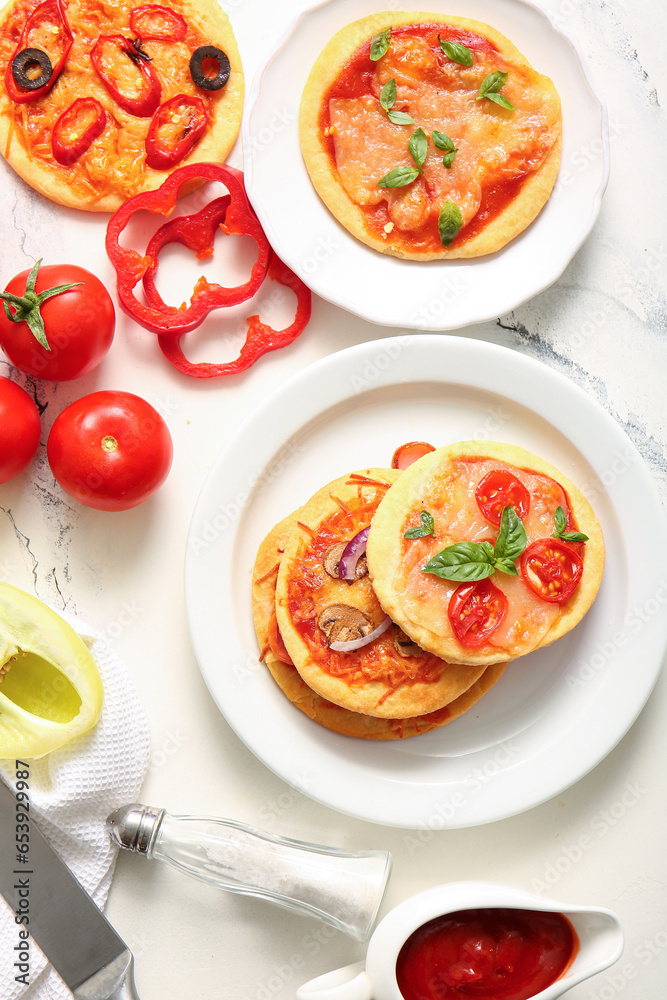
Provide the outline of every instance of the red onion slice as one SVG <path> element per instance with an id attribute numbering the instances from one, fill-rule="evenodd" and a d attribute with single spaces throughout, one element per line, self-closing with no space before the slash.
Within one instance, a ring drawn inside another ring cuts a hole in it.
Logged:
<path id="1" fill-rule="evenodd" d="M 366 545 L 370 527 L 367 527 L 362 530 L 349 541 L 342 553 L 339 563 L 339 579 L 354 581 L 357 563 L 366 550 Z"/>
<path id="2" fill-rule="evenodd" d="M 390 626 L 392 622 L 391 618 L 387 615 L 377 627 L 367 635 L 357 639 L 345 641 L 332 642 L 329 648 L 336 651 L 345 652 L 352 651 L 363 647 L 367 645 L 383 634 Z"/>

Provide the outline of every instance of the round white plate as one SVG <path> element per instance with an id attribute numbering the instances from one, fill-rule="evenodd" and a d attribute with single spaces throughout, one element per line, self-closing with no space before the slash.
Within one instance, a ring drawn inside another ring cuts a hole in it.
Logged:
<path id="1" fill-rule="evenodd" d="M 555 281 L 587 237 L 597 217 L 608 174 L 606 114 L 589 81 L 575 47 L 540 11 L 521 0 L 448 0 L 403 0 L 389 7 L 464 15 L 491 24 L 509 37 L 535 67 L 552 78 L 560 94 L 563 108 L 563 148 L 560 174 L 553 195 L 534 223 L 500 253 L 470 261 L 426 262 L 405 261 L 376 252 L 352 237 L 332 216 L 316 194 L 302 160 L 298 132 L 298 113 L 303 87 L 314 60 L 330 37 L 346 23 L 387 7 L 379 0 L 332 0 L 302 16 L 255 84 L 243 126 L 245 183 L 254 208 L 276 253 L 320 296 L 368 320 L 380 324 L 427 330 L 451 330 L 505 314 Z"/>
<path id="2" fill-rule="evenodd" d="M 460 827 L 484 823 L 518 813 L 560 793 L 603 759 L 631 726 L 655 684 L 667 642 L 667 576 L 664 569 L 667 530 L 659 501 L 643 461 L 621 428 L 582 390 L 542 364 L 513 351 L 480 341 L 412 334 L 353 347 L 318 362 L 283 385 L 244 422 L 216 460 L 195 508 L 186 555 L 186 601 L 193 643 L 202 674 L 221 712 L 248 748 L 282 778 L 316 800 L 351 815 L 384 824 L 414 828 Z M 339 736 L 311 721 L 288 701 L 259 660 L 251 612 L 251 571 L 259 544 L 271 527 L 331 480 L 361 467 L 389 465 L 396 446 L 409 440 L 427 440 L 437 446 L 466 439 L 497 440 L 520 445 L 547 459 L 578 485 L 593 504 L 606 538 L 607 564 L 598 598 L 580 626 L 549 648 L 515 661 L 485 697 L 468 713 L 437 731 L 402 741 L 374 742 Z"/>

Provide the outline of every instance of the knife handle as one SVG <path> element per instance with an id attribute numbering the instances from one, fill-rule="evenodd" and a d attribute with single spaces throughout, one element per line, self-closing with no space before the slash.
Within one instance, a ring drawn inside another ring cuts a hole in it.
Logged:
<path id="1" fill-rule="evenodd" d="M 163 861 L 193 877 L 222 889 L 271 900 L 289 908 L 316 916 L 358 940 L 365 940 L 371 932 L 391 868 L 391 855 L 384 851 L 368 851 L 352 853 L 273 835 L 227 819 L 175 815 L 138 804 L 115 811 L 107 821 L 111 837 L 120 846 Z"/>

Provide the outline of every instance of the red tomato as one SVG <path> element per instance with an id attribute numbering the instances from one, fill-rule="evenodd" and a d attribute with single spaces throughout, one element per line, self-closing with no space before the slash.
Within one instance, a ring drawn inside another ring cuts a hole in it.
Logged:
<path id="1" fill-rule="evenodd" d="M 420 458 L 429 453 L 435 451 L 434 447 L 426 442 L 418 441 L 412 441 L 404 444 L 398 447 L 394 453 L 391 464 L 391 468 L 402 470 L 407 468 Z"/>
<path id="2" fill-rule="evenodd" d="M 512 506 L 520 519 L 524 519 L 528 514 L 530 507 L 530 495 L 526 487 L 512 474 L 505 470 L 492 470 L 481 480 L 476 489 L 475 495 L 478 506 L 483 515 L 496 526 L 500 526 L 503 508 Z"/>
<path id="3" fill-rule="evenodd" d="M 133 394 L 119 391 L 99 391 L 83 397 L 66 407 L 54 421 L 47 443 L 47 456 L 54 476 L 63 489 L 76 500 L 90 507 L 110 511 L 126 510 L 143 502 L 154 493 L 166 478 L 172 463 L 173 449 L 171 436 L 163 419 L 147 401 Z"/>
<path id="4" fill-rule="evenodd" d="M 25 373 L 47 380 L 64 381 L 80 377 L 97 366 L 108 351 L 113 340 L 115 325 L 115 310 L 108 291 L 98 278 L 83 268 L 73 265 L 55 265 L 38 268 L 34 292 L 38 295 L 50 288 L 64 284 L 79 282 L 75 287 L 46 299 L 39 307 L 50 351 L 40 344 L 26 321 L 12 322 L 7 316 L 4 308 L 0 308 L 0 346 L 11 363 Z M 24 271 L 9 282 L 5 291 L 23 298 L 30 271 Z M 15 307 L 10 304 L 13 313 Z"/>
<path id="5" fill-rule="evenodd" d="M 537 596 L 550 603 L 562 603 L 572 595 L 583 573 L 583 562 L 575 550 L 568 544 L 556 538 L 544 538 L 536 541 L 527 547 L 521 557 L 521 574 L 524 581 Z"/>
<path id="6" fill-rule="evenodd" d="M 504 620 L 508 604 L 505 594 L 487 578 L 476 582 L 461 584 L 452 595 L 448 607 L 448 617 L 456 637 L 463 645 L 473 648 L 483 645 Z"/>
<path id="7" fill-rule="evenodd" d="M 0 483 L 5 483 L 19 474 L 30 462 L 34 456 L 40 441 L 41 427 L 40 416 L 37 407 L 25 390 L 5 377 L 0 376 Z"/>

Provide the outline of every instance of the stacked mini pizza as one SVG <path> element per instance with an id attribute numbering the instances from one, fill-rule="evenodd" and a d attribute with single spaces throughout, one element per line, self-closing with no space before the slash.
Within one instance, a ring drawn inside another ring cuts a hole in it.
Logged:
<path id="1" fill-rule="evenodd" d="M 253 614 L 262 658 L 286 696 L 313 720 L 340 734 L 370 739 L 399 739 L 436 729 L 467 711 L 500 679 L 509 661 L 547 645 L 575 627 L 593 603 L 601 581 L 605 548 L 599 523 L 583 494 L 555 468 L 525 450 L 505 444 L 463 442 L 429 452 L 404 470 L 371 468 L 350 473 L 324 486 L 305 505 L 278 523 L 260 545 L 253 573 Z"/>

